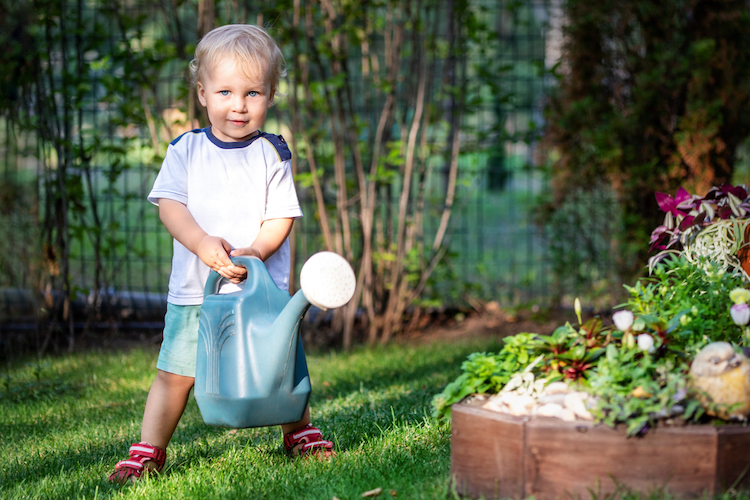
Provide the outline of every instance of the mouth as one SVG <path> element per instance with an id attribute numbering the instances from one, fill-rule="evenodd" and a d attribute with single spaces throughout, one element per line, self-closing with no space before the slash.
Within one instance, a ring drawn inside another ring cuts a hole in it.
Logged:
<path id="1" fill-rule="evenodd" d="M 246 125 L 249 122 L 242 120 L 228 120 L 230 121 L 228 122 L 237 127 L 241 127 Z"/>

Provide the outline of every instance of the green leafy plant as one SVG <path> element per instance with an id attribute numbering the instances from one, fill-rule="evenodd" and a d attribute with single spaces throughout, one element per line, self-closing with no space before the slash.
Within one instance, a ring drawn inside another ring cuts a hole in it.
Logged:
<path id="1" fill-rule="evenodd" d="M 619 349 L 612 343 L 606 349 L 606 355 L 601 358 L 593 375 L 590 377 L 588 391 L 597 397 L 597 406 L 592 411 L 598 420 L 613 427 L 622 422 L 627 423 L 627 435 L 632 436 L 643 432 L 656 425 L 658 420 L 675 416 L 679 416 L 684 419 L 698 419 L 704 412 L 698 401 L 688 397 L 687 382 L 688 364 L 678 357 L 654 355 L 635 349 Z"/>
<path id="2" fill-rule="evenodd" d="M 544 362 L 541 369 L 550 381 L 563 378 L 575 381 L 586 377 L 596 361 L 604 352 L 603 348 L 611 341 L 610 329 L 604 329 L 602 321 L 599 317 L 589 320 L 577 330 L 569 323 L 558 328 L 549 336 L 541 335 L 537 336 L 532 344 L 536 348 L 534 352 L 544 355 Z"/>
<path id="3" fill-rule="evenodd" d="M 657 264 L 652 276 L 643 278 L 631 287 L 625 286 L 631 296 L 613 317 L 614 325 L 605 325 L 598 316 L 582 323 L 579 302 L 575 301 L 579 327 L 567 323 L 559 327 L 550 335 L 521 334 L 505 339 L 505 347 L 496 355 L 484 353 L 470 356 L 462 367 L 464 372 L 433 400 L 436 417 L 449 415 L 448 406 L 472 394 L 500 392 L 511 379 L 523 370 L 531 370 L 534 376 L 545 381 L 565 380 L 591 395 L 596 403 L 591 412 L 597 420 L 612 426 L 626 424 L 628 437 L 642 433 L 668 419 L 697 421 L 705 416 L 705 409 L 688 385 L 689 360 L 710 341 L 742 342 L 750 319 L 750 292 L 743 288 L 744 278 L 717 265 L 699 267 L 682 256 L 670 255 Z M 511 356 L 518 351 L 524 356 Z"/>
<path id="4" fill-rule="evenodd" d="M 691 356 L 710 341 L 739 341 L 741 331 L 728 313 L 730 290 L 745 286 L 745 281 L 740 275 L 731 273 L 716 265 L 707 263 L 702 269 L 688 261 L 684 256 L 670 255 L 656 265 L 651 276 L 640 280 L 633 287 L 625 286 L 630 296 L 624 307 L 650 323 L 664 343 L 676 348 Z"/>
<path id="5" fill-rule="evenodd" d="M 461 366 L 462 372 L 457 379 L 447 385 L 444 390 L 433 398 L 433 416 L 440 418 L 449 417 L 451 406 L 472 394 L 497 393 L 511 378 L 513 374 L 523 369 L 531 362 L 532 344 L 533 334 L 522 333 L 503 339 L 505 344 L 498 354 L 483 353 L 471 353 Z"/>

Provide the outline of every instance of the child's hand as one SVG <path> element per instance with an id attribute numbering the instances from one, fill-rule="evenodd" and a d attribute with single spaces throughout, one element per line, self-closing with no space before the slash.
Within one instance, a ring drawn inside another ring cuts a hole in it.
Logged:
<path id="1" fill-rule="evenodd" d="M 206 235 L 200 242 L 195 253 L 204 263 L 223 277 L 228 279 L 233 283 L 237 283 L 241 282 L 246 274 L 246 270 L 241 267 L 234 266 L 229 256 L 231 246 L 227 241 L 222 238 Z"/>
<path id="2" fill-rule="evenodd" d="M 239 248 L 231 251 L 230 254 L 232 257 L 239 256 L 243 255 L 256 257 L 262 260 L 260 252 L 256 248 L 250 247 Z M 246 279 L 247 271 L 244 267 L 235 266 L 231 266 L 233 267 L 232 271 L 238 273 L 242 275 L 242 280 Z"/>

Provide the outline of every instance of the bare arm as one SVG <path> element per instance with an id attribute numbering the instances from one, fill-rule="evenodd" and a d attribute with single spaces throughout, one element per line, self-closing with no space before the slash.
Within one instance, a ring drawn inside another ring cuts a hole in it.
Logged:
<path id="1" fill-rule="evenodd" d="M 222 276 L 233 282 L 241 281 L 246 273 L 245 269 L 233 265 L 229 256 L 231 248 L 230 244 L 222 238 L 208 235 L 197 223 L 185 205 L 174 200 L 161 198 L 159 202 L 159 215 L 162 222 L 172 236 L 190 251 L 195 254 L 208 266 Z"/>
<path id="2" fill-rule="evenodd" d="M 290 233 L 292 228 L 294 219 L 290 218 L 280 218 L 278 219 L 269 219 L 263 222 L 256 238 L 249 247 L 235 249 L 231 252 L 231 256 L 245 255 L 249 255 L 257 257 L 265 261 L 279 249 Z"/>

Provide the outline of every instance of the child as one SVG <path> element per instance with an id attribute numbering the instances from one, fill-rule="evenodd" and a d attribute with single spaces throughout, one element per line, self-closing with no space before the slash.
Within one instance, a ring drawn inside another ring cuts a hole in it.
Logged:
<path id="1" fill-rule="evenodd" d="M 198 321 L 204 285 L 211 269 L 233 283 L 239 283 L 246 277 L 246 270 L 231 263 L 230 256 L 251 255 L 263 260 L 277 285 L 287 291 L 290 266 L 288 236 L 295 218 L 302 216 L 290 168 L 291 153 L 282 137 L 260 131 L 277 90 L 279 79 L 285 76 L 284 59 L 278 46 L 262 28 L 249 25 L 228 25 L 213 30 L 200 41 L 190 66 L 200 103 L 206 108 L 211 127 L 185 133 L 170 144 L 164 162 L 148 199 L 159 207 L 159 217 L 174 239 L 174 252 L 163 341 L 157 364 L 157 375 L 148 395 L 142 425 L 141 442 L 131 445 L 128 460 L 119 462 L 109 480 L 117 482 L 136 481 L 145 471 L 161 471 L 166 458 L 166 449 L 185 407 L 194 382 L 197 353 Z M 309 407 L 300 422 L 282 425 L 285 449 L 294 456 L 310 452 L 331 456 L 333 444 L 323 439 L 319 430 L 310 425 Z"/>

